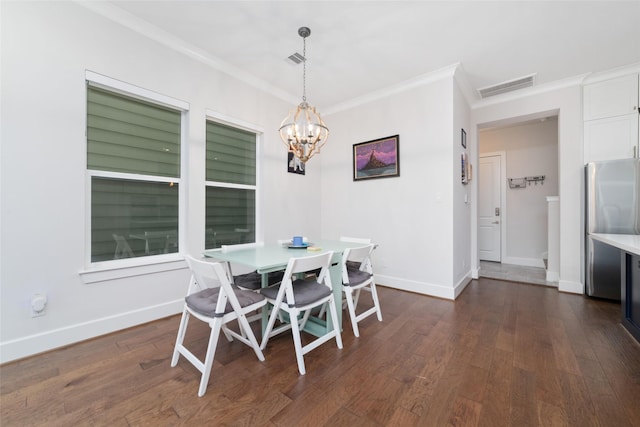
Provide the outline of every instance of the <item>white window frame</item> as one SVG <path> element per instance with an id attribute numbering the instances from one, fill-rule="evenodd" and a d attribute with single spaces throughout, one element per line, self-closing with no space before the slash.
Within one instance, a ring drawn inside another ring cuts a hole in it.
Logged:
<path id="1" fill-rule="evenodd" d="M 212 121 L 250 132 L 255 133 L 256 137 L 256 185 L 237 184 L 213 181 L 205 181 L 205 187 L 212 187 L 255 190 L 255 203 L 255 236 L 256 242 L 260 242 L 264 239 L 263 234 L 262 219 L 260 213 L 262 212 L 261 195 L 261 152 L 262 142 L 264 138 L 264 129 L 260 126 L 208 109 L 205 110 L 206 121 Z M 205 153 L 206 151 L 206 140 L 205 142 Z"/>
<path id="2" fill-rule="evenodd" d="M 85 144 L 85 252 L 84 269 L 78 273 L 86 284 L 140 275 L 186 268 L 183 255 L 186 239 L 186 204 L 187 196 L 186 180 L 188 164 L 187 154 L 189 107 L 189 103 L 146 89 L 87 70 L 84 77 L 91 85 L 128 96 L 181 111 L 180 173 L 179 177 L 150 176 L 146 175 L 94 170 L 87 169 L 87 150 Z M 179 251 L 175 253 L 155 255 L 98 262 L 91 262 L 91 185 L 93 177 L 103 177 L 121 179 L 146 180 L 154 182 L 172 182 L 178 184 L 178 247 Z"/>

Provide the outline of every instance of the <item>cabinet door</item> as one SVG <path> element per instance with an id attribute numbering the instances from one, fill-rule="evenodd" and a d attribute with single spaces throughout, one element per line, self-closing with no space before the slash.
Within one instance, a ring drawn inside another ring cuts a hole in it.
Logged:
<path id="1" fill-rule="evenodd" d="M 629 289 L 628 287 L 627 299 L 628 317 L 635 325 L 640 327 L 640 256 L 634 255 L 631 259 L 631 264 L 630 268 L 632 276 L 628 283 Z"/>
<path id="2" fill-rule="evenodd" d="M 596 83 L 585 85 L 583 90 L 584 102 L 584 110 L 583 112 L 585 121 L 629 114 L 633 113 L 637 114 L 639 90 L 638 89 L 638 73 Z"/>
<path id="3" fill-rule="evenodd" d="M 627 253 L 623 255 L 624 263 L 622 285 L 622 299 L 621 303 L 622 319 L 622 325 L 634 336 L 636 340 L 640 341 L 640 256 Z"/>
<path id="4" fill-rule="evenodd" d="M 584 122 L 584 162 L 609 160 L 638 157 L 638 113 L 627 114 L 627 115 Z"/>

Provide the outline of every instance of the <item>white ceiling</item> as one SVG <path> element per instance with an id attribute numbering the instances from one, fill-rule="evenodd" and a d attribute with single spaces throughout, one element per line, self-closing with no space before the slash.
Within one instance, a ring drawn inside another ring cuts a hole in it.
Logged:
<path id="1" fill-rule="evenodd" d="M 640 1 L 543 1 L 447 1 L 175 1 L 126 1 L 92 2 L 94 8 L 136 30 L 160 39 L 222 70 L 265 88 L 284 99 L 300 100 L 302 95 L 302 65 L 292 65 L 286 58 L 293 53 L 302 51 L 302 38 L 296 33 L 299 27 L 308 26 L 313 34 L 307 39 L 307 100 L 322 111 L 460 62 L 472 88 L 476 89 L 535 73 L 537 85 L 640 62 Z"/>

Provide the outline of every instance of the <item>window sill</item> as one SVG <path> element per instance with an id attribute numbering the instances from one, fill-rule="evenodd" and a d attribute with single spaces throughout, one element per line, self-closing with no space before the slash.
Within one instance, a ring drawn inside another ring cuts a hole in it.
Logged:
<path id="1" fill-rule="evenodd" d="M 182 269 L 188 268 L 183 256 L 179 254 L 165 255 L 150 257 L 126 259 L 93 264 L 90 268 L 80 271 L 79 274 L 85 284 L 88 284 L 131 277 Z"/>

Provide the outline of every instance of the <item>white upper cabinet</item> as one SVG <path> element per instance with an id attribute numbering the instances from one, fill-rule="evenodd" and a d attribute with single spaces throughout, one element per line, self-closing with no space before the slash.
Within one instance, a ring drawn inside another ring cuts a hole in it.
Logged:
<path id="1" fill-rule="evenodd" d="M 637 149 L 638 143 L 638 114 L 632 114 L 630 115 L 618 116 L 588 121 L 584 122 L 584 149 L 585 163 L 592 161 L 599 161 L 638 157 Z"/>
<path id="2" fill-rule="evenodd" d="M 639 86 L 639 75 L 636 73 L 608 80 L 586 85 L 583 89 L 584 145 L 584 162 L 620 159 L 625 158 L 639 157 L 639 127 L 638 102 L 640 97 Z"/>
<path id="3" fill-rule="evenodd" d="M 585 121 L 630 114 L 633 113 L 638 114 L 637 110 L 638 106 L 638 73 L 587 85 L 584 86 L 583 97 L 584 95 L 584 110 L 583 112 Z"/>

